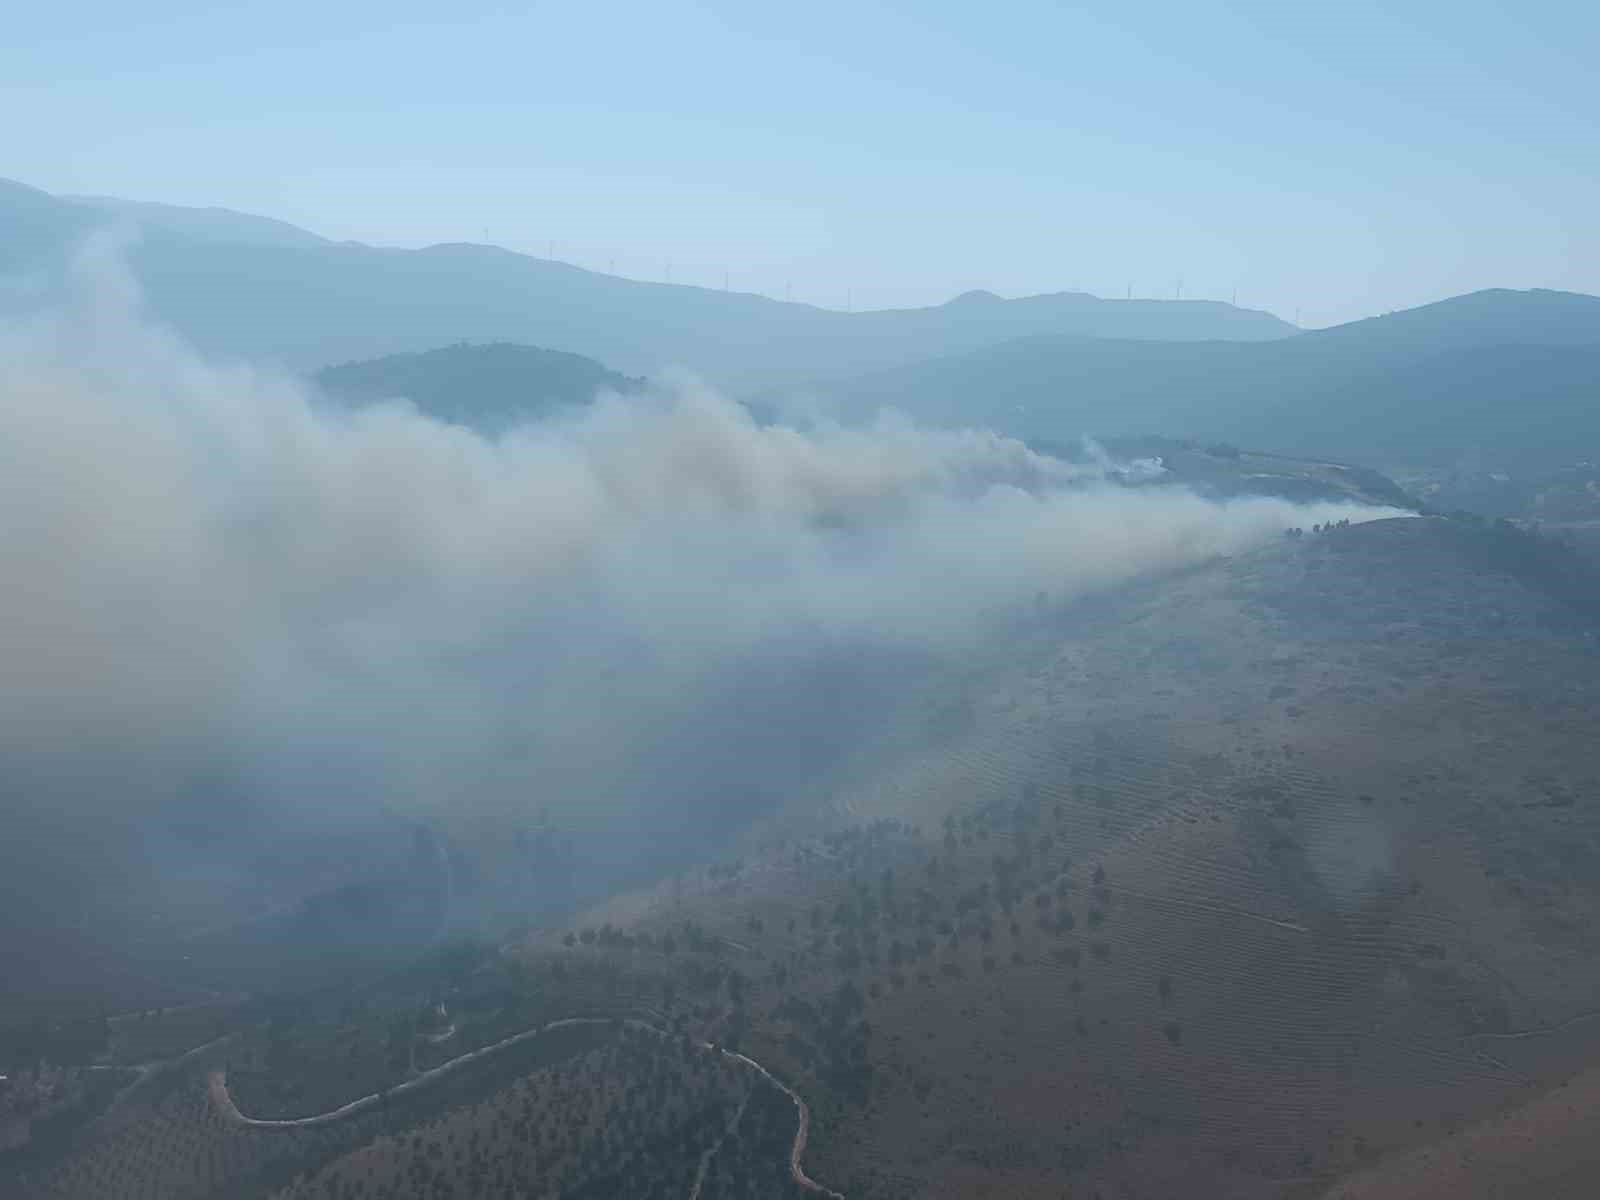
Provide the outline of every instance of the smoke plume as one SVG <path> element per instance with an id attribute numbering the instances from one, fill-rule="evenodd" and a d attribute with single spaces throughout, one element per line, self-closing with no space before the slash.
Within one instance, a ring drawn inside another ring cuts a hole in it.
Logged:
<path id="1" fill-rule="evenodd" d="M 494 438 L 430 420 L 401 404 L 338 412 L 286 374 L 204 362 L 140 316 L 135 298 L 102 276 L 68 308 L 0 331 L 0 662 L 0 753 L 10 765 L 6 789 L 18 811 L 73 811 L 152 832 L 173 805 L 203 825 L 321 819 L 379 806 L 493 823 L 546 807 L 570 820 L 698 828 L 755 789 L 773 793 L 838 752 L 913 664 L 960 653 L 993 614 L 1045 592 L 1058 600 L 1251 547 L 1291 526 L 1380 512 L 1256 499 L 1216 503 L 1172 487 L 1127 487 L 1109 461 L 1070 465 L 988 432 L 935 432 L 887 418 L 867 428 L 771 428 L 686 377 Z"/>

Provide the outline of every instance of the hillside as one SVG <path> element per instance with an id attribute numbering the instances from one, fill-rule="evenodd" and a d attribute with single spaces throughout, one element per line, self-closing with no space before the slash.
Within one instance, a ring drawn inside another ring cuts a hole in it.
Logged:
<path id="1" fill-rule="evenodd" d="M 815 1174 L 852 1196 L 1056 1196 L 1060 1194 L 1297 1196 L 1552 1087 L 1600 1055 L 1600 1027 L 1588 1020 L 1595 977 L 1597 815 L 1583 799 L 1600 769 L 1585 729 L 1596 705 L 1592 644 L 1574 612 L 1513 572 L 1495 533 L 1433 520 L 1398 520 L 1313 535 L 1045 621 L 1029 644 L 965 677 L 963 729 L 953 745 L 907 731 L 901 764 L 836 795 L 834 813 L 856 831 L 798 843 L 777 831 L 695 882 L 608 906 L 585 923 L 612 923 L 625 941 L 691 927 L 749 982 L 749 997 L 721 1005 L 748 1052 L 794 1079 L 818 1111 Z M 823 1014 L 836 1003 L 860 1003 L 860 1016 L 833 1025 Z"/>
<path id="2" fill-rule="evenodd" d="M 403 398 L 436 419 L 493 433 L 562 408 L 589 403 L 601 390 L 626 393 L 638 390 L 643 381 L 618 374 L 583 356 L 508 343 L 466 344 L 324 368 L 313 377 L 321 390 L 347 403 L 360 404 Z"/>
<path id="3" fill-rule="evenodd" d="M 859 313 L 841 312 L 735 292 L 623 279 L 483 245 L 450 244 L 409 251 L 329 242 L 265 219 L 208 210 L 54 198 L 18 184 L 0 188 L 0 264 L 63 258 L 84 230 L 110 218 L 106 207 L 140 220 L 146 234 L 127 254 L 152 311 L 207 353 L 279 360 L 300 369 L 425 349 L 462 340 L 522 342 L 582 354 L 634 374 L 685 365 L 724 385 L 751 386 L 870 370 L 1045 331 L 1160 339 L 1270 339 L 1292 334 L 1294 329 L 1271 315 L 1207 301 L 1118 301 L 1069 292 L 1010 300 L 975 293 L 935 307 Z"/>
<path id="4" fill-rule="evenodd" d="M 1469 1136 L 1530 1177 L 1593 1183 L 1559 1087 L 1600 1060 L 1591 996 L 1600 984 L 1600 815 L 1587 800 L 1600 773 L 1590 729 L 1596 704 L 1594 580 L 1551 545 L 1504 528 L 1424 518 L 1334 528 L 1072 606 L 1051 605 L 889 707 L 866 754 L 827 793 L 796 798 L 743 836 L 731 857 L 604 903 L 560 929 L 525 933 L 498 957 L 453 955 L 375 986 L 233 1018 L 240 1040 L 119 1106 L 118 1133 L 30 1168 L 22 1195 L 104 1195 L 154 1187 L 164 1195 L 313 1195 L 381 1177 L 394 1195 L 542 1177 L 573 1195 L 604 1194 L 634 1171 L 683 1183 L 698 1173 L 706 1195 L 776 1195 L 795 1109 L 697 1040 L 747 1055 L 803 1098 L 811 1117 L 804 1172 L 850 1198 L 1128 1196 L 1314 1197 L 1349 1175 L 1354 1195 L 1400 1194 L 1426 1146 L 1452 1156 Z M 254 1117 L 274 1102 L 310 1114 L 364 1095 L 363 1054 L 426 1066 L 564 1015 L 636 1018 L 632 1041 L 591 1025 L 525 1044 L 377 1107 L 303 1130 L 244 1128 L 219 1087 Z M 1546 1163 L 1539 1142 L 1499 1133 L 1495 1113 L 1566 1121 Z M 449 1011 L 421 1027 L 394 1018 L 438 1003 Z"/>
<path id="5" fill-rule="evenodd" d="M 1210 498 L 1225 499 L 1247 496 L 1274 496 L 1301 504 L 1328 501 L 1416 510 L 1420 503 L 1390 478 L 1375 470 L 1346 463 L 1259 453 L 1222 443 L 1203 445 L 1190 440 L 1152 437 L 1111 439 L 1105 448 L 1131 464 L 1159 461 L 1162 473 L 1144 482 L 1146 486 L 1183 487 Z M 1049 442 L 1035 442 L 1033 448 L 1068 458 L 1074 457 L 1066 448 Z"/>
<path id="6" fill-rule="evenodd" d="M 1575 446 L 1600 444 L 1600 412 L 1594 384 L 1600 377 L 1600 298 L 1565 293 L 1492 291 L 1269 343 L 1147 343 L 1049 334 L 877 373 L 826 389 L 843 409 L 859 411 L 889 405 L 938 423 L 990 425 L 1024 437 L 1069 439 L 1088 433 L 1103 436 L 1162 433 L 1225 440 L 1285 453 L 1330 455 L 1381 464 L 1450 463 L 1475 452 L 1497 463 L 1565 458 Z"/>

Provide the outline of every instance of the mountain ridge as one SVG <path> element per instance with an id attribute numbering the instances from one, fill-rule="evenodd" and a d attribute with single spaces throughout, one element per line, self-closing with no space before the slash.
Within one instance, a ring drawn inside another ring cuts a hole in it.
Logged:
<path id="1" fill-rule="evenodd" d="M 1570 453 L 1574 443 L 1600 441 L 1600 407 L 1595 406 L 1595 380 L 1600 378 L 1600 299 L 1573 292 L 1492 290 L 1272 342 L 1153 342 L 1041 334 L 817 386 L 839 413 L 857 415 L 888 405 L 935 424 L 984 425 L 1028 439 L 1162 434 L 1232 441 L 1282 453 L 1339 456 L 1373 464 L 1448 461 L 1479 452 L 1504 461 Z"/>
<path id="2" fill-rule="evenodd" d="M 267 218 L 158 205 L 125 257 L 152 313 L 211 355 L 277 361 L 307 371 L 338 362 L 427 349 L 459 340 L 524 342 L 579 353 L 635 375 L 684 366 L 723 386 L 749 387 L 874 369 L 1047 330 L 1179 338 L 1274 338 L 1292 335 L 1293 327 L 1266 313 L 1206 301 L 1124 301 L 1067 292 L 1008 300 L 964 301 L 920 308 L 843 312 L 732 291 L 626 279 L 477 243 L 441 243 L 415 251 L 290 237 Z M 9 258 L 64 261 L 87 228 L 111 218 L 103 211 L 19 185 L 0 188 L 0 264 Z M 29 211 L 32 232 L 23 248 L 12 244 L 13 208 Z M 249 224 L 247 240 L 217 240 L 217 222 L 237 229 L 236 216 Z M 194 236 L 195 221 L 209 223 L 205 236 Z"/>
<path id="3" fill-rule="evenodd" d="M 262 244 L 312 246 L 334 244 L 331 240 L 286 221 L 218 206 L 179 205 L 95 195 L 64 195 L 60 199 L 121 219 L 205 240 L 255 242 Z"/>

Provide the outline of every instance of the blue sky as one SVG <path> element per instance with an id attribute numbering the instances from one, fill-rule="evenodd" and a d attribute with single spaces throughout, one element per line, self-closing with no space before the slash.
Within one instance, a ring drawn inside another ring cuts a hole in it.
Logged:
<path id="1" fill-rule="evenodd" d="M 1010 295 L 1072 288 L 1117 295 L 1227 297 L 1317 326 L 1491 285 L 1600 291 L 1600 85 L 1600 5 L 1539 3 L 1139 4 L 808 3 L 801 5 L 632 3 L 494 4 L 276 0 L 270 4 L 63 0 L 10 13 L 0 46 L 1 174 L 56 192 L 92 192 L 269 213 L 334 237 L 397 245 L 475 239 L 645 278 L 731 287 L 840 307 L 933 303 L 975 286 Z"/>

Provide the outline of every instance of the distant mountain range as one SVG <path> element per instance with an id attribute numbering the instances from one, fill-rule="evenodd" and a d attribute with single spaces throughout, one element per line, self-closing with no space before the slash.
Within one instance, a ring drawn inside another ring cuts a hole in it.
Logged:
<path id="1" fill-rule="evenodd" d="M 362 399 L 395 389 L 438 416 L 490 428 L 550 401 L 567 404 L 631 376 L 683 365 L 766 412 L 798 397 L 851 417 L 893 405 L 929 423 L 988 426 L 1035 441 L 1159 434 L 1383 465 L 1554 462 L 1593 455 L 1600 444 L 1600 298 L 1564 292 L 1490 290 L 1323 330 L 1301 333 L 1273 316 L 1213 302 L 1121 301 L 1068 292 L 1007 300 L 977 290 L 935 307 L 847 313 L 705 288 L 632 281 L 482 245 L 454 244 L 405 251 L 334 242 L 280 221 L 235 212 L 92 197 L 61 197 L 0 180 L 0 276 L 44 278 L 96 227 L 138 227 L 125 253 L 153 314 L 210 355 L 275 361 L 309 373 L 351 360 L 381 360 L 324 374 L 323 386 Z M 0 306 L 32 302 L 39 289 L 0 289 Z M 426 352 L 467 341 L 473 353 L 430 357 Z M 482 353 L 484 343 L 520 343 Z"/>
<path id="2" fill-rule="evenodd" d="M 1285 453 L 1340 456 L 1378 464 L 1453 461 L 1476 454 L 1504 463 L 1567 457 L 1600 448 L 1600 298 L 1564 292 L 1492 290 L 1267 343 L 1134 341 L 1055 334 L 1019 339 L 819 387 L 842 411 L 860 413 L 890 405 L 931 423 L 987 426 L 1028 438 L 1165 434 L 1224 440 Z"/>
<path id="3" fill-rule="evenodd" d="M 814 377 L 840 377 L 1044 332 L 1127 338 L 1264 340 L 1289 336 L 1295 329 L 1269 314 L 1209 301 L 1117 301 L 1072 292 L 1007 300 L 977 291 L 936 307 L 848 313 L 741 293 L 622 279 L 485 245 L 451 244 L 410 251 L 331 242 L 277 221 L 219 210 L 52 196 L 20 184 L 0 182 L 0 269 L 39 266 L 64 258 L 87 230 L 120 221 L 143 229 L 126 254 L 153 313 L 209 354 L 277 360 L 306 371 L 343 361 L 430 349 L 461 340 L 522 342 L 580 353 L 634 374 L 682 365 L 726 386 L 755 387 Z"/>

